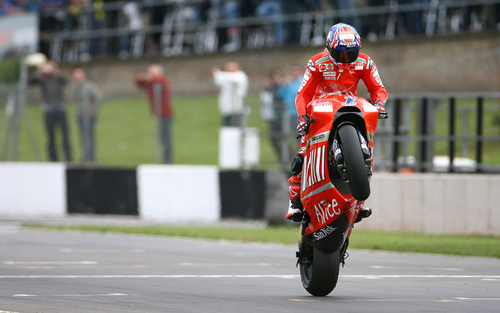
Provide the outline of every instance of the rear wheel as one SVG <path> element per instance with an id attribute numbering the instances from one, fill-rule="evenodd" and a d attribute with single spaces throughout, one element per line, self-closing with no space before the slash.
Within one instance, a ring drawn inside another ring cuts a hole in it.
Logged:
<path id="1" fill-rule="evenodd" d="M 353 196 L 356 200 L 363 201 L 367 199 L 370 194 L 370 187 L 366 165 L 361 148 L 358 132 L 353 125 L 348 124 L 341 127 L 338 132 L 340 143 L 345 165 L 349 179 L 349 185 Z"/>
<path id="2" fill-rule="evenodd" d="M 340 251 L 328 252 L 324 252 L 318 249 L 308 246 L 304 249 L 309 249 L 306 253 L 308 254 L 307 261 L 309 262 L 300 262 L 300 273 L 303 286 L 312 296 L 326 296 L 334 289 L 338 281 L 340 262 Z"/>

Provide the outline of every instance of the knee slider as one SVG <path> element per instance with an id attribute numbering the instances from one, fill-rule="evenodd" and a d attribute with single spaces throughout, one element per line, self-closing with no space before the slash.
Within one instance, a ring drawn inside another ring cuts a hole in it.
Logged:
<path id="1" fill-rule="evenodd" d="M 293 175 L 297 175 L 300 173 L 301 173 L 303 165 L 303 156 L 301 155 L 296 155 L 292 161 L 291 166 L 292 173 Z"/>

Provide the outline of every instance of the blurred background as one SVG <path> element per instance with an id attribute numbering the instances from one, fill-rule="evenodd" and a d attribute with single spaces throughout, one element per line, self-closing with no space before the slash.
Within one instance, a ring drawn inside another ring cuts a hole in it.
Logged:
<path id="1" fill-rule="evenodd" d="M 380 122 L 376 138 L 376 168 L 384 171 L 499 172 L 500 166 L 500 1 L 398 0 L 378 0 L 210 1 L 177 0 L 111 1 L 70 0 L 48 1 L 13 0 L 0 2 L 0 161 L 49 161 L 39 87 L 30 85 L 31 77 L 43 60 L 26 58 L 34 53 L 40 53 L 59 67 L 68 84 L 64 89 L 64 103 L 67 113 L 69 141 L 72 149 L 72 163 L 84 162 L 73 87 L 72 72 L 75 68 L 83 68 L 88 78 L 103 94 L 95 127 L 95 165 L 130 166 L 146 163 L 161 163 L 156 117 L 149 112 L 147 94 L 134 84 L 134 76 L 147 70 L 150 64 L 160 64 L 169 82 L 174 114 L 172 126 L 173 164 L 219 164 L 219 144 L 220 114 L 217 104 L 218 88 L 214 83 L 211 71 L 213 67 L 223 68 L 227 61 L 237 61 L 248 77 L 249 90 L 245 100 L 244 126 L 257 130 L 258 141 L 250 149 L 258 148 L 257 158 L 244 166 L 257 169 L 288 169 L 290 158 L 297 146 L 290 120 L 293 115 L 285 103 L 267 105 L 265 93 L 272 70 L 281 70 L 280 84 L 290 84 L 294 79 L 293 68 L 298 65 L 303 73 L 308 59 L 323 49 L 326 34 L 332 25 L 339 22 L 351 23 L 360 33 L 364 51 L 375 61 L 391 99 L 387 105 L 391 119 Z M 361 84 L 359 96 L 368 96 Z M 57 146 L 59 156 L 63 155 L 63 147 Z"/>

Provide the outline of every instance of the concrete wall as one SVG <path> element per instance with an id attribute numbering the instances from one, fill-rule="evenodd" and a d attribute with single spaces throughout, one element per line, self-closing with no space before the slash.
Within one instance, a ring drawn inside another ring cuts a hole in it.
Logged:
<path id="1" fill-rule="evenodd" d="M 217 167 L 211 166 L 176 166 L 154 165 L 140 165 L 137 170 L 138 189 L 139 201 L 139 214 L 143 219 L 165 222 L 173 222 L 202 221 L 206 222 L 217 221 L 220 217 L 219 176 Z"/>
<path id="2" fill-rule="evenodd" d="M 373 43 L 364 40 L 362 51 L 369 54 L 376 62 L 385 85 L 389 93 L 429 92 L 500 91 L 500 37 L 498 32 L 486 34 L 476 34 L 438 38 L 422 38 L 400 39 L 393 41 L 380 41 Z M 280 67 L 287 70 L 294 64 L 305 65 L 311 56 L 321 51 L 322 47 L 288 47 L 264 50 L 212 55 L 175 57 L 166 58 L 160 57 L 122 61 L 115 59 L 95 61 L 84 65 L 89 71 L 92 78 L 97 81 L 107 97 L 123 97 L 144 95 L 132 84 L 133 75 L 144 70 L 153 62 L 162 64 L 172 81 L 173 93 L 177 95 L 188 95 L 216 93 L 217 89 L 212 82 L 210 71 L 212 67 L 221 67 L 229 60 L 239 60 L 250 79 L 252 92 L 258 91 L 261 87 L 261 82 L 273 68 Z M 75 65 L 63 65 L 64 72 L 68 73 Z M 361 86 L 360 92 L 362 95 L 365 89 Z M 31 95 L 39 93 L 35 91 Z"/>
<path id="3" fill-rule="evenodd" d="M 64 216 L 66 213 L 66 181 L 65 172 L 66 168 L 64 164 L 42 163 L 0 163 L 0 213 L 6 215 L 31 216 Z"/>
<path id="4" fill-rule="evenodd" d="M 373 215 L 356 226 L 359 229 L 365 229 L 415 232 L 420 233 L 500 235 L 500 175 L 482 175 L 434 174 L 399 174 L 375 173 L 372 180 L 372 193 L 365 205 L 373 208 Z"/>

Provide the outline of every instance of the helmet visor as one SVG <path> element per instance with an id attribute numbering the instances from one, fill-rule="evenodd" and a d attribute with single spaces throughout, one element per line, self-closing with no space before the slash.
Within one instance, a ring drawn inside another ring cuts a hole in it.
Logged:
<path id="1" fill-rule="evenodd" d="M 347 50 L 333 49 L 333 57 L 337 62 L 342 63 L 350 63 L 355 62 L 358 57 L 359 53 L 359 49 L 350 50 Z"/>

